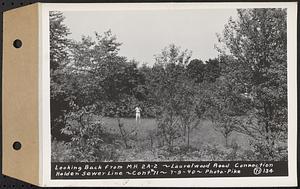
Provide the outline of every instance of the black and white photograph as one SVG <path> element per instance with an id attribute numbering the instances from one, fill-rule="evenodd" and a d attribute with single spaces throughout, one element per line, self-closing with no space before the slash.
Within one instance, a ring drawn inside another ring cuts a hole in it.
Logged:
<path id="1" fill-rule="evenodd" d="M 288 157 L 288 105 L 287 8 L 233 8 L 227 7 L 215 9 L 175 9 L 139 10 L 59 11 L 53 10 L 49 12 L 50 50 L 51 163 L 138 162 L 179 162 L 285 162 L 287 167 Z M 246 167 L 259 168 L 260 173 L 272 173 L 272 165 L 248 163 L 233 164 L 238 168 Z M 225 164 L 215 166 L 224 169 Z M 56 166 L 51 169 L 64 169 Z"/>

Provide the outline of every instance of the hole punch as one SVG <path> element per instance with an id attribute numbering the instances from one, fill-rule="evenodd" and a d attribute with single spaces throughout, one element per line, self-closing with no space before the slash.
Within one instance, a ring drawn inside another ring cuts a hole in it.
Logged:
<path id="1" fill-rule="evenodd" d="M 18 39 L 17 39 L 13 42 L 13 46 L 16 48 L 18 48 L 22 47 L 22 41 Z"/>
<path id="2" fill-rule="evenodd" d="M 17 141 L 13 143 L 13 149 L 16 150 L 20 150 L 22 146 L 20 142 Z"/>

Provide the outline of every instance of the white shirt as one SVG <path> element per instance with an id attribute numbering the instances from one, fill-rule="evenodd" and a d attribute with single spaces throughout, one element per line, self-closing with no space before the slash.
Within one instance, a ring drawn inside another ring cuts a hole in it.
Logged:
<path id="1" fill-rule="evenodd" d="M 140 113 L 141 109 L 138 107 L 135 108 L 136 113 Z"/>

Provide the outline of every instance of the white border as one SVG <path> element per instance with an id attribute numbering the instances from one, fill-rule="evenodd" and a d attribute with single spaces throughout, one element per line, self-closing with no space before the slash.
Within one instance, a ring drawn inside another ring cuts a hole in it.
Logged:
<path id="1" fill-rule="evenodd" d="M 40 164 L 41 186 L 65 187 L 72 186 L 102 186 L 133 186 L 184 187 L 200 187 L 222 187 L 245 186 L 249 187 L 284 186 L 297 186 L 297 100 L 297 20 L 297 2 L 289 2 L 281 3 L 277 2 L 259 3 L 250 3 L 245 3 L 123 3 L 125 4 L 117 3 L 111 4 L 107 3 L 83 4 L 54 4 L 40 3 L 41 15 L 40 23 L 41 27 L 40 39 L 41 43 L 40 62 L 41 75 L 40 94 L 41 113 L 40 118 Z M 287 40 L 288 64 L 288 152 L 289 176 L 285 177 L 264 177 L 214 178 L 177 178 L 125 179 L 106 179 L 58 180 L 50 180 L 51 162 L 50 109 L 50 70 L 49 61 L 50 57 L 49 53 L 50 47 L 49 42 L 49 11 L 53 10 L 62 11 L 98 11 L 139 10 L 158 10 L 199 9 L 228 9 L 231 8 L 287 8 L 287 28 L 288 36 Z"/>

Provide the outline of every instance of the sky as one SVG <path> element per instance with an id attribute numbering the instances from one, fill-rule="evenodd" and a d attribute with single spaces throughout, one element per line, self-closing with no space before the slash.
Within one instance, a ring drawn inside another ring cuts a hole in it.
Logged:
<path id="1" fill-rule="evenodd" d="M 218 44 L 216 33 L 221 33 L 230 16 L 236 18 L 236 9 L 204 9 L 200 10 L 163 10 L 123 11 L 118 10 L 110 11 L 65 11 L 63 13 L 66 18 L 64 22 L 70 29 L 71 34 L 69 37 L 76 40 L 80 40 L 82 35 L 89 36 L 94 36 L 94 32 L 102 33 L 111 29 L 112 33 L 116 35 L 118 42 L 122 43 L 120 50 L 119 55 L 126 56 L 129 60 L 134 59 L 142 63 L 146 63 L 150 65 L 154 64 L 154 55 L 160 53 L 162 49 L 172 43 L 181 47 L 182 50 L 187 49 L 192 51 L 192 59 L 197 58 L 205 61 L 206 60 L 217 57 L 217 52 L 213 45 Z"/>

